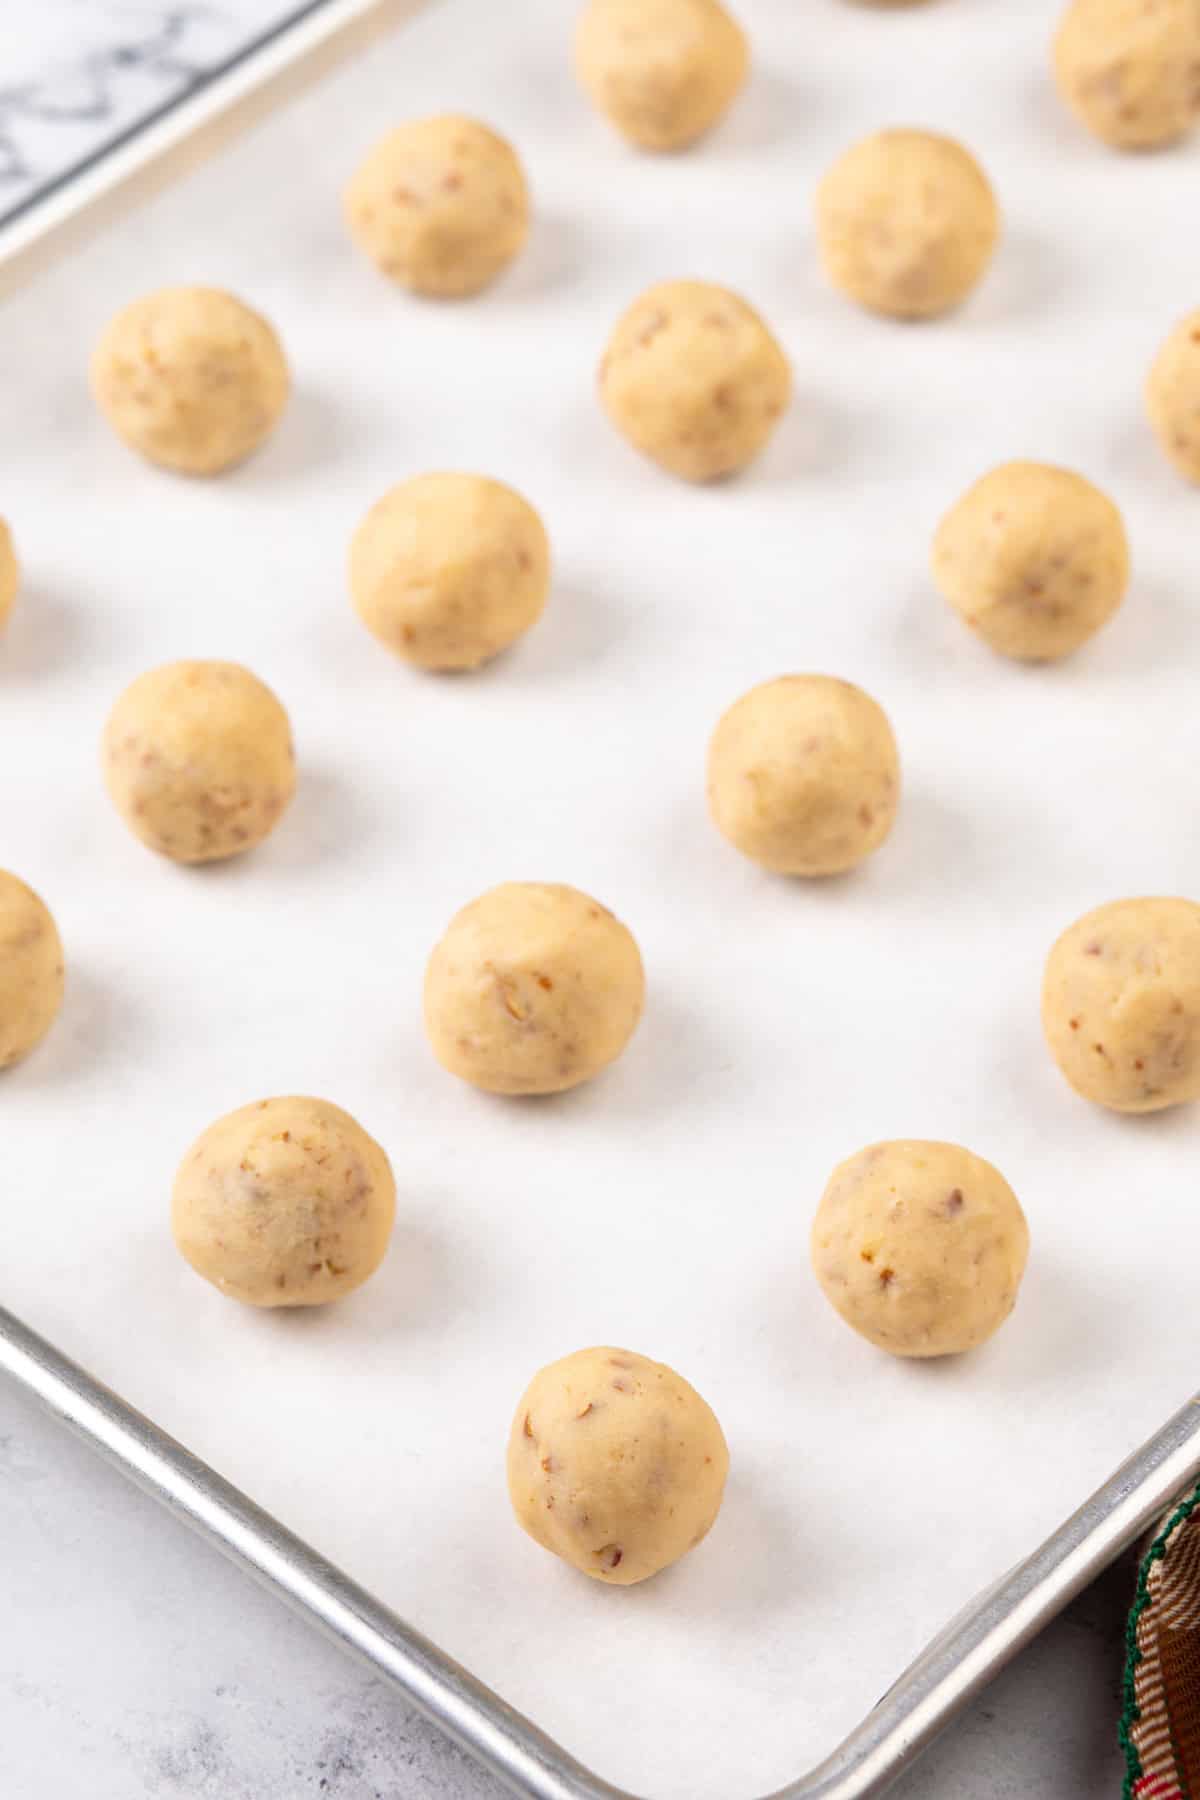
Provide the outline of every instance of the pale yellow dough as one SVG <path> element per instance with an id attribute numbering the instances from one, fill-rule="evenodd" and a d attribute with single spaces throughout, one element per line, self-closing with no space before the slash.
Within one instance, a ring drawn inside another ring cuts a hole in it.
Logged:
<path id="1" fill-rule="evenodd" d="M 189 475 L 211 476 L 242 461 L 268 437 L 284 410 L 290 391 L 290 374 L 279 340 L 267 320 L 227 292 L 203 287 L 165 288 L 134 301 L 112 319 L 98 342 L 91 361 L 91 387 L 98 406 L 122 440 L 152 462 Z"/>
<path id="2" fill-rule="evenodd" d="M 20 578 L 20 570 L 12 535 L 5 521 L 0 517 L 0 630 L 7 623 L 17 596 Z"/>
<path id="3" fill-rule="evenodd" d="M 746 302 L 725 288 L 694 281 L 671 281 L 649 288 L 618 321 L 600 365 L 599 387 L 602 403 L 615 426 L 636 448 L 674 474 L 697 483 L 739 472 L 763 449 L 790 401 L 792 381 L 789 360 L 761 318 Z"/>
<path id="4" fill-rule="evenodd" d="M 746 35 L 719 0 L 588 0 L 577 25 L 575 53 L 578 78 L 595 105 L 631 142 L 652 151 L 677 150 L 692 144 L 722 117 L 745 82 L 749 59 Z"/>
<path id="5" fill-rule="evenodd" d="M 435 1055 L 447 1070 L 480 1088 L 503 1094 L 544 1094 L 568 1089 L 596 1075 L 623 1051 L 640 1018 L 645 993 L 641 955 L 631 934 L 610 911 L 577 889 L 565 885 L 513 882 L 496 887 L 460 910 L 429 958 L 424 987 L 425 1026 Z"/>
<path id="6" fill-rule="evenodd" d="M 364 1283 L 378 1268 L 386 1252 L 395 1216 L 395 1181 L 386 1153 L 347 1112 L 325 1100 L 291 1096 L 253 1102 L 217 1120 L 196 1140 L 180 1166 L 173 1188 L 172 1225 L 178 1249 L 195 1270 L 230 1298 L 267 1308 L 319 1305 L 342 1298 Z"/>
<path id="7" fill-rule="evenodd" d="M 269 688 L 240 665 L 217 661 L 185 661 L 162 666 L 140 676 L 121 694 L 105 726 L 102 743 L 102 767 L 112 802 L 133 833 L 151 849 L 182 863 L 199 863 L 231 856 L 255 846 L 274 828 L 293 796 L 296 774 L 290 727 L 286 712 Z"/>
<path id="8" fill-rule="evenodd" d="M 1200 905 L 1183 898 L 1141 898 L 1111 902 L 1085 915 L 1060 936 L 1048 956 L 1042 990 L 1042 1021 L 1050 1051 L 1069 1084 L 1083 1097 L 1122 1113 L 1148 1113 L 1200 1098 Z"/>
<path id="9" fill-rule="evenodd" d="M 962 145 L 947 137 L 919 130 L 892 128 L 863 139 L 841 156 L 819 184 L 816 207 L 819 250 L 833 286 L 869 310 L 903 319 L 922 319 L 942 314 L 960 304 L 981 280 L 992 258 L 1000 228 L 1000 215 L 990 184 L 976 161 Z"/>
<path id="10" fill-rule="evenodd" d="M 472 669 L 504 650 L 535 623 L 543 610 L 550 583 L 550 547 L 540 516 L 517 492 L 497 481 L 469 474 L 441 473 L 418 477 L 393 488 L 371 508 L 355 532 L 350 551 L 350 587 L 357 613 L 375 637 L 408 662 L 432 670 Z"/>
<path id="11" fill-rule="evenodd" d="M 1050 465 L 1018 461 L 997 467 L 973 485 L 942 520 L 932 544 L 932 571 L 937 587 L 966 623 L 996 651 L 1020 661 L 1055 660 L 1078 649 L 1115 614 L 1125 596 L 1130 576 L 1129 547 L 1120 511 L 1104 493 L 1078 474 Z"/>
<path id="12" fill-rule="evenodd" d="M 1200 309 L 1190 313 L 1177 324 L 1163 344 L 1151 368 L 1146 389 L 1146 405 L 1151 424 L 1165 454 L 1179 471 L 1192 482 L 1200 482 Z"/>
<path id="13" fill-rule="evenodd" d="M 1070 109 L 1096 137 L 1115 148 L 1138 150 L 1169 144 L 1185 134 L 1200 115 L 1200 0 L 1073 0 L 1063 16 L 1054 43 L 1054 68 L 1059 91 Z"/>
<path id="14" fill-rule="evenodd" d="M 392 130 L 369 152 L 345 190 L 344 209 L 349 233 L 382 272 L 416 293 L 431 297 L 452 298 L 476 294 L 492 282 L 519 253 L 528 235 L 530 206 L 525 174 L 512 145 L 486 126 L 470 118 L 447 114 L 411 122 Z"/>
<path id="15" fill-rule="evenodd" d="M 64 993 L 64 962 L 62 945 L 53 918 L 40 897 L 15 875 L 0 869 L 0 1069 L 6 1069 L 25 1058 L 47 1034 L 59 1011 Z"/>
<path id="16" fill-rule="evenodd" d="M 952 1143 L 901 1140 L 873 1145 L 836 1167 L 820 1201 L 811 1236 L 812 1265 L 825 1296 L 847 1324 L 877 1346 L 899 1356 L 925 1358 L 961 1353 L 982 1343 L 998 1329 L 1014 1306 L 1027 1259 L 1029 1236 L 1024 1214 L 1011 1188 L 991 1163 Z"/>
<path id="17" fill-rule="evenodd" d="M 535 1541 L 590 1577 L 614 1585 L 633 1585 L 669 1566 L 702 1541 L 719 1513 L 729 1462 L 725 1439 L 713 1411 L 696 1391 L 669 1367 L 627 1350 L 599 1347 L 579 1351 L 541 1369 L 518 1404 L 508 1449 L 508 1486 L 517 1521 Z"/>

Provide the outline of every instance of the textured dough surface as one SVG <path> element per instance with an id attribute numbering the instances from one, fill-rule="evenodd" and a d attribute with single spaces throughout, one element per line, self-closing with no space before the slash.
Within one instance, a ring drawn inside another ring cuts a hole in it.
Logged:
<path id="1" fill-rule="evenodd" d="M 265 440 L 283 412 L 290 392 L 290 374 L 279 340 L 267 320 L 227 292 L 202 286 L 161 289 L 132 302 L 113 318 L 98 341 L 91 362 L 91 386 L 98 406 L 122 440 L 152 462 L 191 475 L 213 475 L 243 460 Z"/>
<path id="2" fill-rule="evenodd" d="M 932 546 L 932 572 L 938 588 L 967 624 L 997 652 L 1019 660 L 1056 660 L 1080 647 L 1116 613 L 1126 593 L 1130 571 L 1129 549 L 1121 513 L 1108 497 L 1079 474 L 1049 465 L 1018 461 L 998 467 L 976 482 L 941 521 Z"/>
<path id="3" fill-rule="evenodd" d="M 599 388 L 603 405 L 615 426 L 636 448 L 674 474 L 698 483 L 724 477 L 745 467 L 764 447 L 790 401 L 792 382 L 789 360 L 759 315 L 735 293 L 710 283 L 674 281 L 655 285 L 640 296 L 617 323 L 599 368 Z"/>
<path id="4" fill-rule="evenodd" d="M 1190 313 L 1175 326 L 1157 354 L 1147 381 L 1146 404 L 1151 424 L 1164 452 L 1177 469 L 1192 482 L 1200 482 L 1200 309 Z"/>
<path id="5" fill-rule="evenodd" d="M 5 521 L 0 517 L 0 630 L 6 624 L 12 610 L 19 589 L 20 571 L 12 535 Z"/>
<path id="6" fill-rule="evenodd" d="M 18 877 L 0 869 L 0 1070 L 20 1062 L 43 1039 L 59 1012 L 64 992 L 64 952 L 55 923 L 42 899 Z"/>
<path id="7" fill-rule="evenodd" d="M 639 1021 L 644 1000 L 644 975 L 639 949 L 627 928 L 593 898 L 567 885 L 513 882 L 492 889 L 457 913 L 428 961 L 424 993 L 425 1024 L 431 1045 L 442 1066 L 477 1087 L 503 1094 L 545 1094 L 568 1089 L 596 1075 L 622 1052 Z"/>
<path id="8" fill-rule="evenodd" d="M 489 285 L 518 254 L 528 236 L 530 204 L 525 174 L 514 150 L 506 140 L 478 121 L 455 114 L 409 122 L 388 133 L 368 154 L 346 188 L 344 210 L 350 234 L 381 271 L 414 292 L 431 297 L 450 298 L 472 295 Z"/>
<path id="9" fill-rule="evenodd" d="M 370 509 L 355 533 L 350 550 L 350 586 L 357 613 L 376 638 L 410 663 L 432 670 L 471 669 L 498 654 L 534 624 L 543 610 L 550 583 L 550 547 L 538 513 L 517 492 L 497 481 L 469 474 L 439 473 L 421 476 L 394 487 Z"/>
<path id="10" fill-rule="evenodd" d="M 820 1201 L 811 1236 L 812 1265 L 825 1296 L 847 1324 L 878 1347 L 900 1356 L 924 1358 L 960 1353 L 979 1345 L 994 1333 L 1012 1311 L 1027 1259 L 1029 1236 L 1024 1214 L 1011 1188 L 991 1163 L 952 1143 L 900 1140 L 870 1146 L 836 1167 Z"/>
<path id="11" fill-rule="evenodd" d="M 516 1409 L 508 1450 L 508 1490 L 518 1522 L 535 1541 L 590 1577 L 614 1585 L 633 1585 L 675 1562 L 707 1536 L 720 1508 L 730 1458 L 721 1428 L 710 1407 L 685 1380 L 668 1367 L 625 1349 L 599 1347 L 579 1351 L 551 1364 L 535 1375 Z"/>
<path id="12" fill-rule="evenodd" d="M 184 661 L 161 666 L 140 676 L 121 694 L 106 724 L 102 745 L 103 770 L 110 797 L 130 829 L 150 848 L 177 861 L 191 863 L 222 859 L 253 847 L 273 830 L 293 796 L 296 774 L 290 726 L 286 712 L 268 687 L 240 665 L 217 661 Z"/>
<path id="13" fill-rule="evenodd" d="M 894 127 L 861 140 L 841 156 L 820 182 L 816 206 L 819 247 L 828 278 L 842 292 L 871 311 L 898 318 L 917 319 L 940 315 L 961 303 L 982 278 L 991 260 L 1000 230 L 999 212 L 990 184 L 975 159 L 956 140 L 924 131 Z"/>
<path id="14" fill-rule="evenodd" d="M 1126 149 L 1152 148 L 1171 143 L 1185 134 L 1200 114 L 1200 0 L 1074 0 L 1064 14 L 1054 42 L 1054 68 L 1059 91 L 1070 109 L 1093 134 L 1111 146 Z"/>
<path id="15" fill-rule="evenodd" d="M 598 110 L 630 141 L 648 150 L 677 150 L 692 144 L 723 116 L 745 81 L 749 57 L 745 34 L 719 0 L 589 0 L 579 20 L 576 37 L 576 68 L 579 80 Z"/>

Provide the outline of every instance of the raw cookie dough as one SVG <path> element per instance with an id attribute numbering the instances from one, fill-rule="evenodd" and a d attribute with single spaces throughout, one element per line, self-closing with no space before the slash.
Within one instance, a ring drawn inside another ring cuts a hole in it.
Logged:
<path id="1" fill-rule="evenodd" d="M 229 1297 L 260 1307 L 300 1307 L 338 1300 L 364 1283 L 383 1261 L 395 1218 L 395 1181 L 386 1153 L 346 1111 L 324 1100 L 291 1096 L 253 1102 L 217 1120 L 199 1137 L 182 1162 L 173 1187 L 172 1227 L 178 1249 L 195 1270 Z"/>
<path id="2" fill-rule="evenodd" d="M 660 283 L 644 292 L 618 322 L 599 367 L 599 396 L 613 424 L 636 448 L 677 476 L 700 483 L 741 470 L 763 449 L 790 400 L 792 380 L 788 359 L 759 315 L 744 301 L 725 288 L 692 280 Z"/>
<path id="3" fill-rule="evenodd" d="M 1042 1021 L 1050 1051 L 1069 1084 L 1083 1097 L 1122 1113 L 1147 1113 L 1200 1098 L 1200 905 L 1183 898 L 1143 898 L 1111 902 L 1085 915 L 1058 938 L 1047 960 L 1042 991 Z"/>
<path id="4" fill-rule="evenodd" d="M 721 118 L 743 85 L 748 67 L 748 45 L 743 31 L 718 0 L 589 0 L 579 20 L 576 37 L 576 69 L 580 82 L 596 106 L 632 143 L 654 151 L 682 149 L 694 142 Z"/>
<path id="5" fill-rule="evenodd" d="M 900 770 L 896 743 L 886 714 L 868 694 L 848 682 L 822 675 L 790 675 L 756 686 L 734 703 L 720 719 L 709 746 L 707 790 L 710 813 L 720 832 L 743 854 L 777 874 L 824 877 L 851 868 L 881 846 L 893 827 L 900 795 Z"/>
<path id="6" fill-rule="evenodd" d="M 529 197 L 522 165 L 511 146 L 488 127 L 470 118 L 448 115 L 412 121 L 388 133 L 367 155 L 347 187 L 343 205 L 350 235 L 383 272 L 416 293 L 432 297 L 460 297 L 474 294 L 489 285 L 523 248 L 529 229 Z"/>
<path id="7" fill-rule="evenodd" d="M 999 466 L 974 484 L 944 517 L 935 535 L 932 551 L 932 576 L 943 595 L 966 622 L 997 652 L 1019 660 L 1050 661 L 1076 650 L 1115 614 L 1125 596 L 1130 574 L 1129 550 L 1121 513 L 1107 496 L 1080 475 L 1051 465 L 1019 461 Z"/>
<path id="8" fill-rule="evenodd" d="M 670 1565 L 702 1541 L 718 1516 L 729 1463 L 727 1446 L 716 1416 L 698 1393 L 671 1368 L 627 1350 L 599 1347 L 578 1351 L 543 1368 L 533 1379 L 517 1407 L 508 1449 L 508 1486 L 517 1521 L 534 1540 L 585 1574 L 613 1585 L 634 1585 Z"/>
<path id="9" fill-rule="evenodd" d="M 1200 482 L 1200 309 L 1189 314 L 1176 325 L 1162 346 L 1151 368 L 1146 387 L 1146 405 L 1151 424 L 1166 455 L 1179 471 L 1192 482 Z"/>
<path id="10" fill-rule="evenodd" d="M 550 546 L 539 515 L 517 492 L 497 481 L 469 474 L 439 473 L 419 477 L 394 487 L 370 509 L 355 533 L 350 550 L 350 584 L 355 609 L 373 635 L 407 661 L 431 670 L 472 669 L 496 655 L 535 623 L 543 610 L 550 582 Z"/>
<path id="11" fill-rule="evenodd" d="M 14 874 L 0 870 L 0 1069 L 6 1069 L 22 1060 L 45 1036 L 60 1010 L 64 989 L 64 965 L 62 945 L 53 918 L 39 896 Z"/>
<path id="12" fill-rule="evenodd" d="M 19 566 L 11 533 L 5 521 L 0 518 L 0 629 L 4 626 L 11 612 L 18 592 L 20 573 Z"/>
<path id="13" fill-rule="evenodd" d="M 217 661 L 184 661 L 161 666 L 138 677 L 119 697 L 102 737 L 102 769 L 113 804 L 133 832 L 150 848 L 181 863 L 197 863 L 229 857 L 258 844 L 274 828 L 292 798 L 296 777 L 289 717 L 271 690 L 239 664 Z"/>
<path id="14" fill-rule="evenodd" d="M 625 926 L 591 897 L 567 885 L 513 882 L 492 889 L 457 913 L 428 961 L 424 992 L 425 1024 L 433 1051 L 445 1068 L 481 1089 L 503 1094 L 544 1094 L 568 1089 L 596 1075 L 623 1051 L 641 1016 L 645 977 L 637 944 Z"/>
<path id="15" fill-rule="evenodd" d="M 202 286 L 161 289 L 133 302 L 116 315 L 103 332 L 91 359 L 91 385 L 96 402 L 120 438 L 152 462 L 191 475 L 213 475 L 243 460 L 266 439 L 282 414 L 290 392 L 290 374 L 279 340 L 267 320 L 227 292 Z"/>
<path id="16" fill-rule="evenodd" d="M 835 287 L 869 310 L 902 319 L 922 319 L 942 314 L 961 303 L 981 279 L 991 260 L 1000 229 L 999 209 L 986 176 L 966 148 L 946 136 L 896 127 L 864 138 L 841 156 L 819 184 L 816 207 L 819 247 L 827 275 Z"/>
<path id="17" fill-rule="evenodd" d="M 1081 122 L 1103 142 L 1121 149 L 1153 148 L 1171 143 L 1186 133 L 1200 114 L 1200 0 L 1073 0 L 1064 14 L 1054 42 L 1055 75 L 1061 96 Z"/>
<path id="18" fill-rule="evenodd" d="M 810 1238 L 813 1267 L 825 1296 L 848 1325 L 879 1347 L 900 1356 L 925 1358 L 956 1354 L 979 1345 L 994 1333 L 1012 1311 L 1026 1262 L 1029 1236 L 1024 1214 L 1012 1190 L 993 1165 L 952 1143 L 900 1140 L 870 1146 L 835 1168 L 820 1202 Z"/>

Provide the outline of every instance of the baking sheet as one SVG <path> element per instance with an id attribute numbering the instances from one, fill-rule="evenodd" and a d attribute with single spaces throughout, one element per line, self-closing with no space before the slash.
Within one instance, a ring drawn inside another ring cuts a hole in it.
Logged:
<path id="1" fill-rule="evenodd" d="M 1084 907 L 1127 892 L 1198 892 L 1196 498 L 1160 461 L 1140 418 L 1139 383 L 1160 336 L 1198 296 L 1189 229 L 1195 153 L 1113 158 L 1061 118 L 1046 83 L 1043 0 L 946 0 L 894 14 L 823 0 L 742 0 L 758 66 L 744 103 L 700 154 L 650 161 L 621 147 L 573 91 L 560 0 L 504 8 L 445 0 L 375 51 L 0 309 L 0 507 L 17 531 L 27 588 L 0 652 L 1 861 L 35 883 L 58 914 L 72 971 L 65 1016 L 40 1054 L 3 1080 L 4 1299 L 381 1594 L 614 1781 L 659 1795 L 714 1800 L 779 1784 L 826 1750 L 968 1595 L 1031 1547 L 1196 1385 L 1194 1117 L 1102 1117 L 1069 1095 L 1039 1042 L 1037 984 L 1050 939 Z M 540 1363 L 591 1341 L 626 1343 L 673 1363 L 709 1397 L 728 1432 L 734 1465 L 722 1520 L 702 1550 L 642 1589 L 607 1591 L 573 1577 L 515 1530 L 503 1488 L 503 1445 L 516 1396 Z M 167 1235 L 167 1191 L 180 1154 L 210 1118 L 256 1094 L 320 1092 L 353 1110 L 393 1154 L 401 1201 L 393 1252 L 371 1287 L 329 1313 L 267 1317 L 226 1304 L 180 1264 Z M 424 1047 L 418 1005 L 425 954 L 455 907 L 497 879 L 575 881 L 620 912 L 644 948 L 651 1003 L 630 1052 L 603 1081 L 549 1103 L 501 1104 L 445 1077 Z M 1012 1323 L 970 1360 L 927 1367 L 890 1362 L 850 1335 L 823 1302 L 807 1270 L 807 1225 L 832 1163 L 888 1134 L 958 1138 L 999 1164 L 1025 1201 L 1034 1240 L 1029 1274 Z M 482 675 L 428 681 L 389 661 L 354 621 L 344 595 L 344 545 L 361 512 L 392 480 L 447 465 L 499 474 L 542 508 L 557 551 L 556 593 L 538 631 Z M 895 839 L 859 876 L 813 887 L 771 880 L 730 852 L 704 818 L 704 743 L 720 709 L 756 679 L 812 667 L 861 680 L 893 715 L 908 783 Z M 116 822 L 98 782 L 95 741 L 113 696 L 143 666 L 185 654 L 239 657 L 273 684 L 293 713 L 303 782 L 276 837 L 244 863 L 189 872 L 153 860 Z M 930 530 L 964 484 L 998 459 L 1061 459 L 1108 486 L 1128 514 L 1137 575 L 1124 614 L 1073 663 L 1038 672 L 993 660 L 941 606 L 924 573 Z M 86 351 L 110 311 L 147 286 L 190 279 L 231 285 L 277 321 L 298 375 L 294 407 L 266 453 L 227 481 L 193 486 L 136 464 L 90 413 Z M 615 313 L 650 280 L 685 273 L 730 282 L 763 308 L 795 360 L 797 405 L 750 476 L 712 492 L 678 486 L 627 451 L 596 410 L 592 370 Z M 993 174 L 1009 225 L 992 277 L 960 317 L 920 330 L 868 320 L 825 291 L 812 257 L 810 192 L 834 152 L 859 132 L 899 120 L 960 132 Z M 527 256 L 489 296 L 462 307 L 419 304 L 382 283 L 343 240 L 337 194 L 362 149 L 396 118 L 441 106 L 477 111 L 513 137 L 529 165 L 539 216 Z"/>

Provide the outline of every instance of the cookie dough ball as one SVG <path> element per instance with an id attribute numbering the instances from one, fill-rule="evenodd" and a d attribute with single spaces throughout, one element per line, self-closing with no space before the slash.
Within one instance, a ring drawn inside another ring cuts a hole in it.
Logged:
<path id="1" fill-rule="evenodd" d="M 513 882 L 492 889 L 457 913 L 429 959 L 424 988 L 425 1025 L 434 1054 L 446 1069 L 479 1088 L 502 1094 L 545 1094 L 568 1089 L 596 1075 L 622 1053 L 639 1020 L 644 1000 L 644 974 L 639 950 L 629 930 L 609 911 L 581 891 L 565 885 Z"/>
<path id="2" fill-rule="evenodd" d="M 961 303 L 981 280 L 991 260 L 1001 226 L 998 208 L 987 177 L 965 148 L 950 138 L 913 129 L 888 129 L 864 139 L 843 154 L 823 178 L 817 194 L 817 229 L 821 256 L 829 279 L 841 292 L 871 311 L 902 319 L 922 319 L 941 315 Z"/>
<path id="3" fill-rule="evenodd" d="M 540 516 L 517 492 L 497 481 L 469 474 L 440 473 L 422 476 L 392 488 L 367 514 L 353 537 L 350 554 L 350 585 L 356 611 L 374 636 L 408 662 L 430 670 L 471 670 L 506 648 L 535 623 L 543 610 L 550 582 L 550 549 Z"/>
<path id="4" fill-rule="evenodd" d="M 1200 309 L 1180 321 L 1163 344 L 1152 366 L 1146 388 L 1146 405 L 1151 424 L 1166 455 L 1179 471 L 1192 482 L 1200 482 Z"/>
<path id="5" fill-rule="evenodd" d="M 286 712 L 270 689 L 241 665 L 218 661 L 184 661 L 161 666 L 138 677 L 120 696 L 105 726 L 102 744 L 103 772 L 114 806 L 136 836 L 150 848 L 178 862 L 196 863 L 222 859 L 253 847 L 272 831 L 292 798 L 296 776 L 290 725 Z"/>
<path id="6" fill-rule="evenodd" d="M 759 685 L 744 695 L 721 717 L 709 746 L 707 790 L 710 813 L 719 830 L 740 852 L 769 870 L 786 875 L 826 876 L 852 868 L 880 847 L 894 825 L 900 794 L 900 769 L 896 743 L 886 714 L 870 696 L 851 683 L 821 675 L 790 675 Z"/>
<path id="7" fill-rule="evenodd" d="M 1055 75 L 1062 98 L 1084 125 L 1103 142 L 1121 149 L 1153 148 L 1173 142 L 1186 133 L 1200 113 L 1200 0 L 1072 0 L 1062 19 L 1054 44 Z"/>
<path id="8" fill-rule="evenodd" d="M 681 149 L 696 141 L 723 116 L 744 83 L 748 65 L 748 47 L 744 33 L 719 0 L 590 0 L 579 19 L 576 38 L 576 68 L 580 82 L 596 106 L 626 138 L 645 149 L 657 151 Z"/>
<path id="9" fill-rule="evenodd" d="M 20 573 L 19 566 L 11 533 L 5 521 L 0 517 L 0 629 L 5 625 L 11 612 L 18 592 Z"/>
<path id="10" fill-rule="evenodd" d="M 690 481 L 707 482 L 740 471 L 764 448 L 790 400 L 792 381 L 788 359 L 757 312 L 731 291 L 706 283 L 676 280 L 651 287 L 628 309 L 616 326 L 599 368 L 599 394 L 610 419 L 632 445 L 669 471 Z"/>
<path id="11" fill-rule="evenodd" d="M 130 304 L 115 316 L 101 336 L 91 360 L 91 385 L 96 402 L 119 437 L 150 461 L 181 473 L 204 476 L 216 474 L 242 461 L 266 439 L 283 413 L 290 391 L 290 372 L 277 336 L 268 321 L 229 293 L 200 286 L 161 289 Z"/>
<path id="12" fill-rule="evenodd" d="M 1018 461 L 996 468 L 973 485 L 942 520 L 932 544 L 932 574 L 939 589 L 965 622 L 997 652 L 1020 661 L 1055 660 L 1078 649 L 1115 614 L 1125 596 L 1130 576 L 1129 549 L 1121 513 L 1106 495 L 1078 474 L 1050 465 Z"/>
<path id="13" fill-rule="evenodd" d="M 602 1347 L 578 1351 L 547 1366 L 534 1377 L 518 1405 L 508 1445 L 509 1494 L 519 1524 L 538 1543 L 590 1577 L 614 1585 L 633 1585 L 669 1566 L 702 1541 L 718 1516 L 729 1463 L 727 1446 L 716 1416 L 698 1393 L 669 1367 L 627 1350 Z"/>
<path id="14" fill-rule="evenodd" d="M 418 294 L 440 298 L 471 296 L 489 285 L 519 253 L 528 235 L 530 207 L 526 179 L 517 154 L 504 139 L 476 120 L 450 115 L 410 122 L 390 132 L 371 150 L 348 185 L 343 207 L 351 236 L 384 273 Z"/>
<path id="15" fill-rule="evenodd" d="M 812 1263 L 823 1293 L 846 1323 L 877 1346 L 899 1356 L 925 1358 L 961 1353 L 982 1343 L 995 1332 L 1013 1309 L 1027 1258 L 1029 1236 L 1025 1217 L 1013 1191 L 994 1166 L 958 1145 L 906 1140 L 875 1144 L 836 1167 L 818 1206 L 811 1237 Z"/>
<path id="16" fill-rule="evenodd" d="M 64 989 L 64 965 L 62 945 L 53 918 L 38 895 L 13 874 L 0 870 L 0 1070 L 22 1061 L 45 1036 L 60 1010 Z"/>

